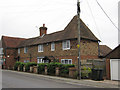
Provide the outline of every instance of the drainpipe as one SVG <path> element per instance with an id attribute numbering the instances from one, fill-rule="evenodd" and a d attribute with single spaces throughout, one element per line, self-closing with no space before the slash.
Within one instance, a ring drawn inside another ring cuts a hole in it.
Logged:
<path id="1" fill-rule="evenodd" d="M 98 41 L 98 58 L 100 55 L 100 49 L 99 45 L 100 41 Z"/>

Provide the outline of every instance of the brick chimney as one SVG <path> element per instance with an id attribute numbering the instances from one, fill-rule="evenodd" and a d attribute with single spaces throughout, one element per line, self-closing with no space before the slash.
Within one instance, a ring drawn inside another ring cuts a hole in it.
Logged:
<path id="1" fill-rule="evenodd" d="M 40 32 L 40 36 L 44 35 L 42 34 L 47 34 L 47 26 L 46 28 L 44 23 L 43 26 L 39 28 Z"/>

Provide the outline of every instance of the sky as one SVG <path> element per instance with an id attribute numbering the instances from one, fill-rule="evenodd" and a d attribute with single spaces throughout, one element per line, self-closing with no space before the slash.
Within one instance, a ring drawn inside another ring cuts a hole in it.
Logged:
<path id="1" fill-rule="evenodd" d="M 57 31 L 64 30 L 64 29 L 71 20 L 77 13 L 77 0 L 0 0 L 0 38 L 2 35 L 7 36 L 25 38 L 30 38 L 34 37 L 39 36 L 39 27 L 41 27 L 44 23 L 47 28 L 48 28 L 47 33 L 52 33 Z M 100 44 L 102 45 L 106 45 L 113 49 L 117 46 L 118 46 L 118 31 L 109 20 L 98 5 L 96 1 L 96 0 L 80 0 L 80 4 L 81 10 L 80 17 L 88 27 L 101 42 Z M 114 23 L 118 28 L 118 1 L 120 1 L 120 0 L 97 0 Z"/>

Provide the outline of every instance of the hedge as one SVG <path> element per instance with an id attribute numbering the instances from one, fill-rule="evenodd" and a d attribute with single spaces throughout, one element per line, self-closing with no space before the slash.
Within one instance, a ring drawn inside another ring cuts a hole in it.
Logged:
<path id="1" fill-rule="evenodd" d="M 75 67 L 75 65 L 71 64 L 63 64 L 60 68 L 59 66 L 60 72 L 60 76 L 65 76 L 69 74 L 69 68 L 71 67 Z"/>
<path id="2" fill-rule="evenodd" d="M 18 70 L 18 66 L 22 63 L 20 62 L 16 62 L 14 66 L 14 70 Z"/>
<path id="3" fill-rule="evenodd" d="M 28 72 L 30 71 L 30 66 L 37 66 L 37 63 L 33 62 L 29 62 L 25 64 L 25 71 Z"/>
<path id="4" fill-rule="evenodd" d="M 45 69 L 45 65 L 47 65 L 45 63 L 41 63 L 39 64 L 38 65 L 38 74 L 40 74 L 44 73 Z"/>

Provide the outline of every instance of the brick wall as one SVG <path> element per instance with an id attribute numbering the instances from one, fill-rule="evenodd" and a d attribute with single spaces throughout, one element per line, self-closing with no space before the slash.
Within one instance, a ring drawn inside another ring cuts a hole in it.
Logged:
<path id="1" fill-rule="evenodd" d="M 17 56 L 17 49 L 6 49 L 6 64 L 4 63 L 7 69 L 8 67 L 12 68 L 13 67 L 16 61 L 15 57 Z M 8 56 L 9 56 L 9 57 L 8 58 Z"/>
<path id="2" fill-rule="evenodd" d="M 106 79 L 109 79 L 109 81 L 111 76 L 110 75 L 110 59 L 106 59 Z"/>
<path id="3" fill-rule="evenodd" d="M 55 51 L 51 51 L 51 43 L 49 43 L 43 44 L 44 49 L 43 47 L 44 52 L 38 52 L 38 46 L 32 46 L 28 47 L 28 53 L 24 53 L 24 48 L 20 48 L 20 61 L 24 62 L 22 61 L 26 60 L 30 60 L 30 53 L 31 55 L 31 61 L 33 61 L 37 62 L 37 57 L 46 56 L 53 56 L 57 59 L 58 58 L 61 63 L 61 59 L 72 59 L 72 63 L 75 64 L 77 63 L 78 50 L 77 49 L 77 40 L 73 39 L 75 40 L 70 40 L 70 49 L 68 50 L 63 50 L 62 47 L 62 41 L 56 42 L 55 43 Z M 93 59 L 97 59 L 98 57 L 98 43 L 96 42 L 85 40 L 81 40 L 81 58 L 82 60 Z"/>

